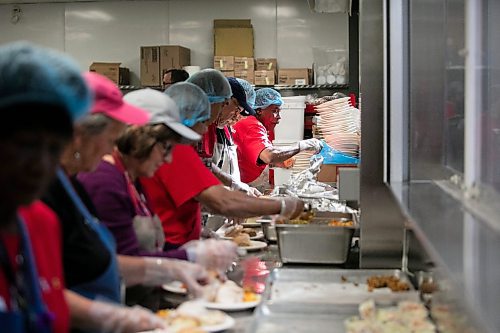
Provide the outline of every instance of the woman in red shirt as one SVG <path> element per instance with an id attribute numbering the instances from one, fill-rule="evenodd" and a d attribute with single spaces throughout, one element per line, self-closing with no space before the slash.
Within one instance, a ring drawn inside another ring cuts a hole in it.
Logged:
<path id="1" fill-rule="evenodd" d="M 72 136 L 72 121 L 88 110 L 91 100 L 91 95 L 79 72 L 79 68 L 64 55 L 25 43 L 14 43 L 0 47 L 0 112 L 5 118 L 0 124 L 0 155 L 4 160 L 0 167 L 0 228 L 0 326 L 3 331 L 11 333 L 24 332 L 67 332 L 69 325 L 69 312 L 64 297 L 64 283 L 62 271 L 59 224 L 54 214 L 40 202 L 36 202 L 29 207 L 21 208 L 34 202 L 43 192 L 53 176 L 63 148 Z"/>

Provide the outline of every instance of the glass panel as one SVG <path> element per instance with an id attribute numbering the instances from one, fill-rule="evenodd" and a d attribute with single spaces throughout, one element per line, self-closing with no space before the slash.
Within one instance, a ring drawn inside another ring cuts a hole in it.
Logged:
<path id="1" fill-rule="evenodd" d="M 410 157 L 409 170 L 410 180 L 447 179 L 454 171 L 463 172 L 464 84 L 464 59 L 461 51 L 464 47 L 464 0 L 459 0 L 440 1 L 410 1 L 409 6 L 410 74 Z"/>
<path id="2" fill-rule="evenodd" d="M 482 182 L 490 185 L 500 191 L 500 70 L 500 36 L 498 32 L 500 28 L 500 21 L 498 18 L 500 14 L 500 2 L 495 0 L 489 0 L 484 8 L 485 36 L 484 41 L 485 67 L 486 71 L 484 83 L 485 96 L 483 110 L 477 110 L 481 112 L 482 122 L 482 172 L 481 176 Z"/>

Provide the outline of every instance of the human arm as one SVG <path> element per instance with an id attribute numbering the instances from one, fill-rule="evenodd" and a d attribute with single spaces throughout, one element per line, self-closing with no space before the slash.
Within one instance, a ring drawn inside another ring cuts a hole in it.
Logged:
<path id="1" fill-rule="evenodd" d="M 118 255 L 118 263 L 121 275 L 124 279 L 127 286 L 140 284 L 148 286 L 158 286 L 165 283 L 176 280 L 185 283 L 189 291 L 196 295 L 201 295 L 201 283 L 205 283 L 208 278 L 206 270 L 200 265 L 181 260 L 147 257 L 137 257 Z"/>
<path id="2" fill-rule="evenodd" d="M 283 162 L 289 159 L 297 154 L 302 151 L 311 150 L 317 152 L 321 151 L 323 145 L 320 140 L 314 138 L 312 139 L 302 140 L 293 145 L 288 146 L 280 147 L 273 146 L 262 150 L 259 155 L 259 159 L 266 164 L 282 165 L 282 161 Z"/>
<path id="3" fill-rule="evenodd" d="M 106 333 L 129 333 L 157 329 L 165 329 L 166 325 L 161 319 L 148 310 L 139 306 L 131 307 L 127 307 L 117 304 L 88 299 L 70 290 L 65 290 L 64 295 L 70 311 L 71 326 L 83 330 L 87 330 L 98 331 Z"/>
<path id="4" fill-rule="evenodd" d="M 234 190 L 244 192 L 249 195 L 257 197 L 262 195 L 262 193 L 256 189 L 241 181 L 236 179 L 229 174 L 223 171 L 218 167 L 212 163 L 211 169 L 213 174 L 226 186 L 227 186 Z"/>
<path id="5" fill-rule="evenodd" d="M 196 196 L 196 199 L 208 207 L 212 211 L 220 215 L 244 218 L 263 215 L 273 215 L 282 214 L 292 218 L 298 216 L 303 210 L 304 204 L 301 200 L 289 197 L 278 200 L 252 197 L 238 191 L 232 191 L 227 189 L 221 185 L 216 185 L 203 190 L 200 194 Z M 282 199 L 285 203 L 285 207 L 282 211 Z"/>

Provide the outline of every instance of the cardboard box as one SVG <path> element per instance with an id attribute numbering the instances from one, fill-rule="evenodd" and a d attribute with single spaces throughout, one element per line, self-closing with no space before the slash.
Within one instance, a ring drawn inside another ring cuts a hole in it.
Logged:
<path id="1" fill-rule="evenodd" d="M 234 70 L 237 71 L 252 71 L 252 73 L 255 69 L 254 62 L 254 58 L 248 57 L 235 57 L 234 60 Z"/>
<path id="2" fill-rule="evenodd" d="M 254 43 L 253 28 L 250 20 L 214 20 L 214 56 L 222 56 L 231 55 L 241 57 L 253 57 Z"/>
<path id="3" fill-rule="evenodd" d="M 265 86 L 270 85 L 274 85 L 275 83 L 275 71 L 273 70 L 270 71 L 266 70 L 259 70 L 254 72 L 254 84 L 257 85 L 263 85 Z"/>
<path id="4" fill-rule="evenodd" d="M 140 81 L 142 86 L 161 86 L 162 82 L 160 67 L 160 46 L 142 46 L 140 49 Z"/>
<path id="5" fill-rule="evenodd" d="M 244 71 L 239 71 L 235 70 L 235 75 L 233 75 L 237 78 L 243 79 L 247 81 L 252 84 L 254 84 L 255 80 L 254 73 L 253 69 L 252 71 L 248 70 L 249 71 L 242 70 Z"/>
<path id="6" fill-rule="evenodd" d="M 338 169 L 341 168 L 357 168 L 357 166 L 356 165 L 348 164 L 325 164 L 321 165 L 320 170 L 317 176 L 317 180 L 320 182 L 337 182 L 338 172 L 339 174 Z"/>
<path id="7" fill-rule="evenodd" d="M 275 58 L 256 58 L 255 61 L 255 70 L 273 70 L 277 71 L 277 59 Z"/>
<path id="8" fill-rule="evenodd" d="M 308 68 L 292 68 L 288 69 L 280 69 L 278 76 L 278 84 L 293 85 L 308 85 L 311 81 L 311 75 L 312 71 Z"/>
<path id="9" fill-rule="evenodd" d="M 224 75 L 226 77 L 235 77 L 235 72 L 233 71 L 221 71 Z"/>
<path id="10" fill-rule="evenodd" d="M 126 68 L 120 68 L 120 63 L 95 62 L 94 62 L 89 66 L 89 71 L 98 73 L 108 78 L 116 84 L 119 85 L 129 85 L 129 70 Z"/>
<path id="11" fill-rule="evenodd" d="M 217 69 L 223 71 L 233 71 L 234 69 L 234 56 L 215 56 L 214 59 L 214 69 Z"/>
<path id="12" fill-rule="evenodd" d="M 165 70 L 174 69 L 181 69 L 185 66 L 189 66 L 191 64 L 190 49 L 181 46 L 175 45 L 165 45 L 160 47 L 160 70 L 162 74 Z"/>

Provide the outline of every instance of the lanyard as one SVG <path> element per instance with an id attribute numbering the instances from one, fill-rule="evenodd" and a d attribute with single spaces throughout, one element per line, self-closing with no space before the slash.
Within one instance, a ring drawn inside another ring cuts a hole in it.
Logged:
<path id="1" fill-rule="evenodd" d="M 134 183 L 131 179 L 127 171 L 126 170 L 122 160 L 117 152 L 113 152 L 113 157 L 115 162 L 115 166 L 123 173 L 126 179 L 129 195 L 132 201 L 137 214 L 141 213 L 141 212 L 147 216 L 151 217 L 153 215 L 150 211 L 146 204 L 146 200 L 143 194 L 139 193 Z"/>

